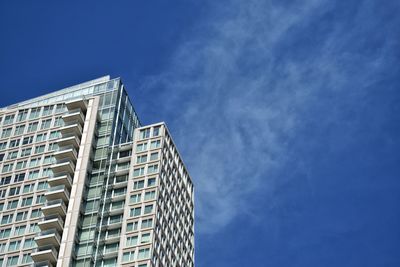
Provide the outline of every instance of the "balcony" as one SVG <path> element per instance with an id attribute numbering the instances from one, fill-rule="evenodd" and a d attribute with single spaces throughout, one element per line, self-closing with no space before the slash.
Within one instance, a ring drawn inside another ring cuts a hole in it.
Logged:
<path id="1" fill-rule="evenodd" d="M 73 136 L 71 135 L 79 136 L 79 138 L 82 134 L 82 127 L 79 123 L 75 122 L 71 122 L 73 123 L 69 123 L 60 128 L 60 132 L 62 136 Z"/>
<path id="2" fill-rule="evenodd" d="M 34 239 L 38 246 L 38 247 L 45 246 L 49 246 L 58 247 L 60 246 L 61 238 L 60 234 L 55 229 L 52 229 L 44 231 L 38 233 L 36 237 Z"/>
<path id="3" fill-rule="evenodd" d="M 63 230 L 64 222 L 64 221 L 61 216 L 57 215 L 58 214 L 54 214 L 52 215 L 46 216 L 41 219 L 38 223 L 39 228 L 43 231 L 49 230 L 51 229 L 55 229 L 60 232 Z"/>
<path id="4" fill-rule="evenodd" d="M 58 146 L 61 147 L 65 147 L 74 146 L 75 148 L 79 148 L 80 142 L 80 138 L 74 135 L 70 135 L 72 136 L 64 136 L 60 139 L 57 140 Z"/>
<path id="5" fill-rule="evenodd" d="M 49 266 L 54 266 L 55 263 L 56 265 L 58 254 L 57 250 L 54 247 L 50 246 L 45 246 L 43 247 L 36 248 L 32 251 L 31 255 L 32 259 L 35 261 L 35 266 L 40 267 Z"/>
<path id="6" fill-rule="evenodd" d="M 67 208 L 63 200 L 59 199 L 57 200 L 49 201 L 45 202 L 44 206 L 41 209 L 45 217 L 46 216 L 52 215 L 56 214 L 59 215 L 63 218 L 65 218 Z"/>
<path id="7" fill-rule="evenodd" d="M 68 112 L 68 113 L 63 115 L 62 118 L 65 123 L 78 123 L 82 125 L 84 124 L 85 116 L 82 111 L 81 109 L 75 109 Z"/>
<path id="8" fill-rule="evenodd" d="M 77 151 L 74 146 L 67 146 L 59 148 L 59 151 L 54 152 L 54 156 L 58 161 L 64 159 L 69 159 L 75 162 L 76 162 L 78 154 Z"/>
<path id="9" fill-rule="evenodd" d="M 56 176 L 49 178 L 47 181 L 50 186 L 53 187 L 57 186 L 62 185 L 66 186 L 67 188 L 71 188 L 73 180 L 70 174 L 66 172 L 67 173 L 60 173 Z"/>
<path id="10" fill-rule="evenodd" d="M 57 163 L 52 165 L 51 166 L 53 173 L 57 174 L 58 173 L 67 173 L 71 175 L 69 176 L 73 176 L 75 169 L 75 164 L 71 161 L 68 159 L 64 159 L 57 161 Z"/>
<path id="11" fill-rule="evenodd" d="M 80 109 L 84 112 L 86 112 L 87 108 L 87 101 L 82 99 L 77 99 L 79 100 L 74 100 L 68 101 L 65 103 L 68 110 L 71 110 Z"/>
<path id="12" fill-rule="evenodd" d="M 46 199 L 49 201 L 56 200 L 60 199 L 64 201 L 64 202 L 68 202 L 69 200 L 70 193 L 68 189 L 65 185 L 57 185 L 59 186 L 52 187 L 51 186 L 45 194 Z"/>

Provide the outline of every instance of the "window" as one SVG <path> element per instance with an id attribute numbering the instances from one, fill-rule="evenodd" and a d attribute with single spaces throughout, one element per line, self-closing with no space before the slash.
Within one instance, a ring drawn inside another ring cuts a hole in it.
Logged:
<path id="1" fill-rule="evenodd" d="M 30 255 L 31 254 L 23 254 L 22 260 L 22 264 L 26 264 L 34 262 L 33 261 Z"/>
<path id="2" fill-rule="evenodd" d="M 41 159 L 40 157 L 38 158 L 32 158 L 30 161 L 29 167 L 32 167 L 30 168 L 38 166 L 40 163 Z"/>
<path id="3" fill-rule="evenodd" d="M 140 168 L 134 169 L 133 175 L 134 177 L 142 175 L 144 175 L 144 167 Z"/>
<path id="4" fill-rule="evenodd" d="M 46 200 L 45 196 L 43 195 L 38 195 L 36 199 L 35 205 L 36 204 L 41 204 L 45 202 Z"/>
<path id="5" fill-rule="evenodd" d="M 121 170 L 128 169 L 130 165 L 130 162 L 127 162 L 123 163 L 119 163 L 117 166 L 117 170 Z"/>
<path id="6" fill-rule="evenodd" d="M 48 151 L 53 151 L 58 149 L 58 144 L 56 143 L 50 143 L 48 149 Z"/>
<path id="7" fill-rule="evenodd" d="M 20 192 L 20 187 L 12 187 L 14 188 L 10 188 L 9 195 L 10 196 L 18 195 Z"/>
<path id="8" fill-rule="evenodd" d="M 21 241 L 19 240 L 17 241 L 13 241 L 9 243 L 8 252 L 13 251 L 19 250 L 20 248 Z"/>
<path id="9" fill-rule="evenodd" d="M 24 225 L 19 225 L 21 226 L 17 226 L 15 227 L 14 236 L 24 235 L 25 234 L 26 226 Z"/>
<path id="10" fill-rule="evenodd" d="M 147 154 L 143 155 L 139 155 L 138 154 L 137 159 L 136 163 L 142 163 L 147 162 Z"/>
<path id="11" fill-rule="evenodd" d="M 151 174 L 152 173 L 158 172 L 158 164 L 154 164 L 156 165 L 152 165 L 148 166 L 148 168 L 147 173 Z"/>
<path id="12" fill-rule="evenodd" d="M 131 155 L 131 150 L 125 150 L 127 151 L 123 151 L 119 152 L 119 158 L 122 158 L 127 157 Z"/>
<path id="13" fill-rule="evenodd" d="M 35 150 L 35 154 L 42 153 L 45 151 L 45 145 L 39 145 L 41 146 L 36 146 Z"/>
<path id="14" fill-rule="evenodd" d="M 43 182 L 39 182 L 38 185 L 37 190 L 41 190 L 46 189 L 48 188 L 48 184 L 47 181 L 41 181 Z"/>
<path id="15" fill-rule="evenodd" d="M 151 186 L 155 186 L 156 184 L 156 178 L 149 178 L 147 182 L 147 186 L 150 187 Z"/>
<path id="16" fill-rule="evenodd" d="M 123 255 L 122 262 L 126 263 L 125 262 L 133 261 L 134 259 L 134 251 L 130 251 L 128 252 L 124 252 Z"/>
<path id="17" fill-rule="evenodd" d="M 16 151 L 10 151 L 8 154 L 7 158 L 8 160 L 12 159 L 16 159 L 18 156 L 18 150 Z"/>
<path id="18" fill-rule="evenodd" d="M 8 129 L 3 129 L 2 133 L 1 138 L 6 138 L 11 136 L 12 128 L 6 128 Z"/>
<path id="19" fill-rule="evenodd" d="M 158 136 L 160 133 L 160 128 L 162 127 L 159 126 L 157 126 L 153 128 L 153 137 Z"/>
<path id="20" fill-rule="evenodd" d="M 33 201 L 33 197 L 26 197 L 28 198 L 23 198 L 22 200 L 21 207 L 23 207 L 32 205 Z"/>
<path id="21" fill-rule="evenodd" d="M 0 198 L 5 198 L 7 190 L 5 188 L 4 190 L 0 190 Z"/>
<path id="22" fill-rule="evenodd" d="M 131 195 L 130 198 L 130 203 L 136 203 L 140 202 L 141 198 L 141 194 L 133 194 L 135 195 Z"/>
<path id="23" fill-rule="evenodd" d="M 16 163 L 16 168 L 14 169 L 19 170 L 25 168 L 26 168 L 27 164 L 27 160 L 23 161 L 20 161 Z"/>
<path id="24" fill-rule="evenodd" d="M 0 155 L 0 162 L 3 161 L 5 154 L 3 153 L 1 154 Z"/>
<path id="25" fill-rule="evenodd" d="M 144 198 L 145 201 L 153 199 L 155 199 L 155 196 L 156 192 L 154 191 L 149 191 L 151 192 L 146 192 Z"/>
<path id="26" fill-rule="evenodd" d="M 137 245 L 138 240 L 138 236 L 129 236 L 131 237 L 127 237 L 126 244 L 126 246 L 133 246 Z"/>
<path id="27" fill-rule="evenodd" d="M 31 155 L 32 151 L 32 148 L 25 148 L 21 150 L 21 157 L 23 157 Z"/>
<path id="28" fill-rule="evenodd" d="M 154 140 L 156 141 L 151 141 L 150 145 L 150 149 L 152 149 L 159 148 L 161 145 L 161 141 L 159 140 Z"/>
<path id="29" fill-rule="evenodd" d="M 14 135 L 18 135 L 23 134 L 25 129 L 25 125 L 20 125 L 16 126 L 16 127 Z"/>
<path id="30" fill-rule="evenodd" d="M 54 162 L 55 162 L 55 158 L 52 156 L 45 156 L 43 164 L 50 164 Z"/>
<path id="31" fill-rule="evenodd" d="M 37 247 L 36 246 L 36 242 L 35 244 L 34 238 L 28 238 L 30 239 L 26 239 L 23 247 L 24 249 L 29 248 Z"/>
<path id="32" fill-rule="evenodd" d="M 39 177 L 39 170 L 34 170 L 36 171 L 30 171 L 28 175 L 28 179 L 35 179 Z"/>
<path id="33" fill-rule="evenodd" d="M 135 181 L 133 187 L 133 189 L 139 189 L 144 188 L 144 180 L 139 180 L 141 181 Z"/>
<path id="34" fill-rule="evenodd" d="M 153 209 L 153 205 L 146 205 L 144 209 L 144 214 L 147 214 L 152 213 Z"/>
<path id="35" fill-rule="evenodd" d="M 23 189 L 23 193 L 25 193 L 32 192 L 34 189 L 35 184 L 33 183 L 29 184 L 24 185 Z"/>
<path id="36" fill-rule="evenodd" d="M 60 137 L 61 135 L 59 131 L 52 131 L 51 133 L 50 131 L 49 140 L 55 139 Z"/>
<path id="37" fill-rule="evenodd" d="M 17 122 L 19 122 L 25 120 L 27 118 L 28 110 L 20 110 L 17 116 Z"/>
<path id="38" fill-rule="evenodd" d="M 31 111 L 29 118 L 30 119 L 35 119 L 39 117 L 40 113 L 40 108 L 32 108 Z"/>
<path id="39" fill-rule="evenodd" d="M 43 134 L 38 134 L 36 137 L 36 142 L 38 142 L 45 141 L 47 138 L 47 133 L 41 133 Z"/>
<path id="40" fill-rule="evenodd" d="M 1 229 L 0 232 L 0 239 L 6 238 L 10 237 L 11 232 L 11 228 L 7 228 L 5 229 Z"/>
<path id="41" fill-rule="evenodd" d="M 53 175 L 53 172 L 51 168 L 44 168 L 42 173 L 42 177 L 49 177 Z"/>
<path id="42" fill-rule="evenodd" d="M 6 149 L 7 146 L 7 142 L 1 142 L 0 145 L 0 150 Z"/>
<path id="43" fill-rule="evenodd" d="M 144 259 L 149 257 L 150 253 L 150 249 L 149 248 L 145 248 L 143 249 L 139 249 L 138 256 L 138 258 L 139 260 Z"/>
<path id="44" fill-rule="evenodd" d="M 37 223 L 32 223 L 31 225 L 30 223 L 29 232 L 30 233 L 36 233 L 40 231 L 40 229 Z"/>
<path id="45" fill-rule="evenodd" d="M 10 223 L 13 221 L 13 214 L 4 214 L 2 218 L 1 223 L 2 225 Z"/>
<path id="46" fill-rule="evenodd" d="M 57 104 L 56 107 L 55 113 L 56 111 L 56 113 L 60 113 L 64 111 L 65 109 L 65 105 L 63 104 Z"/>
<path id="47" fill-rule="evenodd" d="M 159 153 L 157 152 L 153 152 L 155 153 L 151 153 L 150 157 L 150 161 L 157 160 L 158 158 Z"/>
<path id="48" fill-rule="evenodd" d="M 132 217 L 139 216 L 141 213 L 141 207 L 135 207 L 137 208 L 132 208 L 130 211 L 130 217 Z"/>
<path id="49" fill-rule="evenodd" d="M 146 129 L 140 130 L 140 139 L 142 139 L 149 138 L 150 136 L 150 128 L 148 128 Z"/>
<path id="50" fill-rule="evenodd" d="M 29 133 L 37 131 L 38 127 L 38 122 L 32 122 L 34 123 L 29 123 L 28 126 L 27 133 Z"/>
<path id="51" fill-rule="evenodd" d="M 152 227 L 153 219 L 144 219 L 143 221 L 142 219 L 141 229 L 148 228 Z"/>
<path id="52" fill-rule="evenodd" d="M 7 205 L 7 209 L 10 210 L 8 209 L 13 209 L 17 208 L 19 200 L 12 200 L 14 201 L 9 201 Z"/>
<path id="53" fill-rule="evenodd" d="M 136 231 L 138 228 L 138 222 L 136 221 L 134 222 L 128 223 L 127 226 L 126 231 L 128 232 L 132 231 Z"/>
<path id="54" fill-rule="evenodd" d="M 149 243 L 150 241 L 150 235 L 151 237 L 150 233 L 143 233 L 141 237 L 141 244 L 145 243 Z"/>
<path id="55" fill-rule="evenodd" d="M 15 177 L 14 182 L 20 182 L 24 180 L 25 178 L 25 173 L 19 173 L 15 175 Z"/>
<path id="56" fill-rule="evenodd" d="M 43 110 L 42 116 L 46 116 L 52 114 L 52 108 L 54 107 L 50 106 L 45 106 Z"/>
<path id="57" fill-rule="evenodd" d="M 141 152 L 147 150 L 147 143 L 140 143 L 142 144 L 138 144 L 136 148 L 136 152 Z"/>
<path id="58" fill-rule="evenodd" d="M 41 124 L 40 130 L 41 128 L 41 130 L 50 128 L 51 124 L 52 119 L 51 121 L 51 119 L 46 119 L 48 120 L 43 120 Z"/>
<path id="59" fill-rule="evenodd" d="M 11 148 L 19 146 L 20 142 L 20 139 L 13 139 L 15 140 L 11 140 L 10 143 L 9 147 Z"/>
<path id="60" fill-rule="evenodd" d="M 8 177 L 2 177 L 0 181 L 0 185 L 3 185 L 10 184 L 11 180 L 11 176 L 6 176 Z"/>
<path id="61" fill-rule="evenodd" d="M 5 116 L 3 125 L 5 125 L 13 123 L 15 115 L 13 114 L 11 115 L 9 115 Z"/>
<path id="62" fill-rule="evenodd" d="M 22 145 L 32 144 L 31 143 L 33 142 L 34 138 L 34 136 L 30 136 L 28 137 L 24 137 L 23 140 Z"/>
<path id="63" fill-rule="evenodd" d="M 36 210 L 32 210 L 31 217 L 32 218 L 36 218 L 40 216 L 41 216 L 41 212 L 40 209 L 34 209 Z"/>
<path id="64" fill-rule="evenodd" d="M 61 117 L 57 117 L 56 119 L 55 117 L 54 126 L 55 127 L 63 126 L 64 124 L 64 122 L 62 118 Z"/>
<path id="65" fill-rule="evenodd" d="M 22 211 L 24 212 L 19 212 L 16 214 L 16 218 L 15 221 L 18 222 L 24 220 L 26 220 L 27 219 L 28 211 Z"/>
<path id="66" fill-rule="evenodd" d="M 11 256 L 9 257 L 8 257 L 6 265 L 7 267 L 12 266 L 13 266 L 17 265 L 19 257 L 20 256 Z"/>

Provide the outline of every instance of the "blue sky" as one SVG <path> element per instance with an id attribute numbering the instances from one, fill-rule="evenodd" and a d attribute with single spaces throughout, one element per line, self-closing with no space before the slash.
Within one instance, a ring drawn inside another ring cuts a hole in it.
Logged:
<path id="1" fill-rule="evenodd" d="M 1 106 L 6 105 L 107 74 L 122 77 L 143 123 L 167 121 L 196 185 L 196 266 L 205 266 L 300 266 L 400 266 L 400 141 L 400 34 L 400 1 L 324 1 L 255 0 L 209 1 L 161 1 L 100 1 L 80 3 L 76 1 L 1 1 L 0 6 L 0 44 Z"/>

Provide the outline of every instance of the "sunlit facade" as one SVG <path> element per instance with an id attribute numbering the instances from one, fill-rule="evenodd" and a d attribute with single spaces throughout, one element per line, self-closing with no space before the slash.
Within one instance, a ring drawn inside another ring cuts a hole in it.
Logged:
<path id="1" fill-rule="evenodd" d="M 194 197 L 192 181 L 175 146 L 167 127 L 164 123 L 142 126 L 120 79 L 112 79 L 107 76 L 0 109 L 0 266 L 128 266 L 139 267 L 162 266 L 194 266 Z"/>

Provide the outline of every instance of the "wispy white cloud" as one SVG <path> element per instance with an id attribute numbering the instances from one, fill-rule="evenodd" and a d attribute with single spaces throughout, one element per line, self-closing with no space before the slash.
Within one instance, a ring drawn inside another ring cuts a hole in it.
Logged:
<path id="1" fill-rule="evenodd" d="M 346 68 L 346 61 L 365 62 L 357 58 L 362 56 L 345 49 L 354 33 L 345 32 L 360 29 L 344 29 L 342 24 L 335 24 L 320 35 L 322 39 L 317 45 L 310 41 L 308 49 L 298 49 L 313 23 L 319 22 L 316 18 L 331 10 L 334 4 L 330 1 L 299 1 L 283 5 L 276 1 L 248 0 L 249 1 L 234 0 L 227 2 L 215 1 L 211 15 L 195 27 L 184 43 L 177 48 L 169 66 L 161 75 L 148 78 L 143 84 L 142 90 L 148 90 L 154 97 L 154 104 L 175 120 L 168 122 L 195 182 L 197 198 L 196 209 L 198 229 L 202 232 L 214 232 L 229 223 L 239 214 L 246 210 L 246 198 L 260 190 L 273 190 L 277 171 L 282 168 L 291 168 L 285 165 L 291 154 L 289 142 L 297 133 L 298 129 L 307 122 L 307 106 L 319 104 L 321 92 L 332 92 L 348 90 L 350 81 L 357 81 L 357 86 L 365 87 L 373 78 L 372 74 L 380 65 L 383 57 L 374 55 L 366 61 L 369 66 L 361 66 L 363 72 Z M 362 90 L 354 88 L 348 93 L 362 94 Z M 361 13 L 364 6 L 357 8 Z M 316 36 L 309 36 L 312 41 Z"/>

